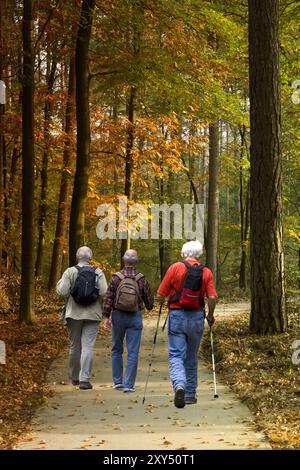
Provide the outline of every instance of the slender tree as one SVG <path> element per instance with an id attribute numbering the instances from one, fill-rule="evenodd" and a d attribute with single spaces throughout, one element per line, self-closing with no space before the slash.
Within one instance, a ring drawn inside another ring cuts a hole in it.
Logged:
<path id="1" fill-rule="evenodd" d="M 34 57 L 32 37 L 33 33 L 32 4 L 32 0 L 24 0 L 23 13 L 23 26 L 22 30 L 23 38 L 23 83 L 22 106 L 22 212 L 22 250 L 21 273 L 20 320 L 29 323 L 33 321 L 34 281 Z"/>
<path id="2" fill-rule="evenodd" d="M 246 273 L 247 263 L 247 247 L 249 231 L 249 179 L 245 184 L 244 177 L 243 160 L 245 152 L 247 149 L 246 135 L 246 130 L 245 126 L 241 126 L 239 130 L 241 142 L 239 161 L 240 159 L 239 168 L 239 188 L 240 210 L 240 225 L 241 251 L 242 249 L 241 258 L 240 268 L 239 275 L 239 287 L 242 289 L 246 289 L 247 285 Z"/>
<path id="3" fill-rule="evenodd" d="M 125 176 L 124 195 L 130 200 L 132 196 L 132 178 L 133 164 L 132 153 L 134 142 L 134 120 L 135 108 L 136 88 L 131 86 L 127 107 L 128 126 L 127 135 L 127 139 L 125 157 Z M 127 230 L 127 238 L 121 239 L 121 265 L 122 263 L 122 258 L 126 250 L 130 248 L 130 234 Z"/>
<path id="4" fill-rule="evenodd" d="M 71 207 L 69 239 L 69 250 L 70 264 L 74 264 L 75 262 L 77 248 L 84 243 L 85 237 L 85 212 L 88 188 L 89 169 L 90 161 L 90 120 L 89 97 L 89 84 L 90 80 L 89 71 L 89 46 L 91 37 L 93 14 L 95 6 L 95 0 L 82 0 L 81 10 L 77 41 L 75 58 L 76 76 L 76 111 L 77 133 L 77 151 L 75 176 Z"/>
<path id="5" fill-rule="evenodd" d="M 283 240 L 282 225 L 282 180 L 281 157 L 281 141 L 279 53 L 279 0 L 249 0 L 249 48 L 250 70 L 250 111 L 251 139 L 250 162 L 251 166 L 250 187 L 251 275 L 251 310 L 250 327 L 252 331 L 261 334 L 283 332 L 287 326 L 287 321 L 284 279 Z"/>
<path id="6" fill-rule="evenodd" d="M 41 172 L 41 192 L 39 208 L 38 225 L 38 232 L 37 255 L 35 267 L 35 275 L 39 277 L 42 276 L 44 252 L 46 224 L 47 206 L 48 175 L 49 155 L 49 148 L 51 128 L 51 97 L 55 80 L 57 65 L 56 59 L 53 59 L 51 65 L 48 58 L 48 65 L 49 71 L 47 79 L 47 97 L 45 98 L 44 111 L 44 145 Z"/>
<path id="7" fill-rule="evenodd" d="M 208 202 L 207 236 L 206 249 L 206 264 L 212 271 L 216 280 L 217 268 L 218 233 L 219 211 L 219 193 L 218 189 L 219 167 L 219 123 L 217 122 L 209 126 L 209 179 Z"/>
<path id="8" fill-rule="evenodd" d="M 48 287 L 49 291 L 54 289 L 61 273 L 62 268 L 63 254 L 67 232 L 68 213 L 68 199 L 70 191 L 71 181 L 70 169 L 71 165 L 72 157 L 74 153 L 73 143 L 75 120 L 75 47 L 71 50 L 71 54 L 69 68 L 68 87 L 64 129 L 65 136 L 62 171 L 60 187 L 57 216 L 55 233 Z M 74 44 L 77 32 L 77 26 L 73 26 L 73 39 L 72 44 Z"/>

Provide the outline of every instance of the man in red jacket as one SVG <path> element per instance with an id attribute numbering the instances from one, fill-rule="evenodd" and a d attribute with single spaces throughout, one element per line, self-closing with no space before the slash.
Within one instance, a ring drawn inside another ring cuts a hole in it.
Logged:
<path id="1" fill-rule="evenodd" d="M 170 370 L 170 375 L 175 394 L 174 403 L 176 407 L 182 408 L 187 404 L 197 404 L 196 391 L 197 387 L 198 353 L 203 333 L 205 316 L 204 305 L 204 299 L 207 298 L 208 310 L 207 321 L 211 327 L 214 322 L 214 313 L 217 297 L 212 271 L 206 267 L 200 266 L 199 259 L 202 253 L 202 244 L 198 241 L 191 241 L 183 245 L 181 254 L 184 261 L 175 263 L 169 267 L 158 289 L 157 294 L 159 301 L 163 302 L 164 298 L 168 298 L 169 311 L 168 332 L 168 339 Z M 193 282 L 188 285 L 188 273 L 192 273 L 189 277 Z M 196 304 L 192 304 L 198 296 Z M 191 307 L 189 307 L 189 297 L 191 301 Z M 195 281 L 199 285 L 195 287 Z M 196 308 L 192 307 L 197 304 Z"/>

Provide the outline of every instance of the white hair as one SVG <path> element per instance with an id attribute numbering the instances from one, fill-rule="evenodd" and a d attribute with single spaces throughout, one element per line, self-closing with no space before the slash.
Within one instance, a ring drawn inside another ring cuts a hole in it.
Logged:
<path id="1" fill-rule="evenodd" d="M 76 257 L 78 261 L 81 260 L 91 260 L 93 256 L 92 250 L 88 247 L 86 246 L 82 246 L 77 250 Z"/>
<path id="2" fill-rule="evenodd" d="M 181 251 L 181 255 L 184 259 L 189 257 L 194 258 L 198 258 L 202 255 L 203 251 L 203 247 L 201 242 L 197 240 L 195 241 L 190 241 L 184 244 Z"/>

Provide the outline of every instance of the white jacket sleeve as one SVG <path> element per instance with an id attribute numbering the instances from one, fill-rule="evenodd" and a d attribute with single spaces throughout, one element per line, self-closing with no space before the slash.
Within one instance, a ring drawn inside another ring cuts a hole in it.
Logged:
<path id="1" fill-rule="evenodd" d="M 71 275 L 70 268 L 68 268 L 63 274 L 61 279 L 58 282 L 56 288 L 57 293 L 65 299 L 67 299 L 69 297 L 71 288 Z"/>
<path id="2" fill-rule="evenodd" d="M 99 276 L 99 289 L 100 297 L 104 298 L 103 297 L 105 296 L 107 289 L 108 288 L 106 279 L 105 275 L 103 271 L 99 270 L 100 271 Z"/>

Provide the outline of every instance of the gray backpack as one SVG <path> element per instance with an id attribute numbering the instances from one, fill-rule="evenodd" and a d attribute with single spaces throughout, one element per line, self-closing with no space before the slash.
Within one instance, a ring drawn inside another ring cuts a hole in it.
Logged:
<path id="1" fill-rule="evenodd" d="M 140 294 L 139 291 L 138 281 L 145 276 L 141 272 L 134 277 L 126 277 L 122 272 L 117 272 L 116 275 L 120 280 L 117 290 L 114 308 L 125 311 L 134 313 L 138 311 L 139 307 Z"/>

